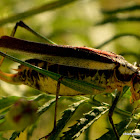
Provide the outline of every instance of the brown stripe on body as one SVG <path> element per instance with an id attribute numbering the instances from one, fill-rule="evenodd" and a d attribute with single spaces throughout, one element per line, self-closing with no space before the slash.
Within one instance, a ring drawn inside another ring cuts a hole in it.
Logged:
<path id="1" fill-rule="evenodd" d="M 115 61 L 111 58 L 113 58 L 116 60 L 118 58 L 120 58 L 120 56 L 115 54 L 115 53 L 108 52 L 91 48 L 87 47 L 67 46 L 69 45 L 56 45 L 41 43 L 28 41 L 11 37 L 7 36 L 2 36 L 0 39 L 0 48 L 2 48 L 6 50 L 7 53 L 8 49 L 11 51 L 19 51 L 24 53 L 24 52 L 33 54 L 42 55 L 58 56 L 63 57 L 79 58 L 81 59 L 92 60 L 107 63 L 111 63 Z"/>
<path id="2" fill-rule="evenodd" d="M 116 76 L 118 80 L 123 82 L 127 82 L 131 81 L 133 74 L 122 74 L 117 68 L 116 71 Z"/>
<path id="3" fill-rule="evenodd" d="M 116 77 L 119 81 L 126 82 L 128 82 L 132 80 L 133 75 L 137 73 L 138 69 L 139 68 L 129 63 L 125 60 L 124 63 L 121 64 L 120 62 L 119 66 L 118 64 L 115 69 Z"/>
<path id="4" fill-rule="evenodd" d="M 40 60 L 36 59 L 30 59 L 25 61 L 27 62 L 40 67 L 39 65 L 42 63 L 41 69 L 42 68 L 52 72 L 57 73 L 66 77 L 72 78 L 73 79 L 82 80 L 86 78 L 87 77 L 93 77 L 98 73 L 99 73 L 98 76 L 99 77 L 103 74 L 105 75 L 106 79 L 109 79 L 113 74 L 113 70 L 99 70 L 93 69 L 95 70 L 91 69 L 80 68 L 74 67 L 61 65 L 55 64 L 51 64 L 45 61 Z M 33 73 L 35 72 L 32 70 L 34 72 L 31 74 L 35 75 Z"/>

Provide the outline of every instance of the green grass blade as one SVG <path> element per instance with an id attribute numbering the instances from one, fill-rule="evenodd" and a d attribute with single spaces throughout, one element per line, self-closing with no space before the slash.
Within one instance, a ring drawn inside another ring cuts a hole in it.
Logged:
<path id="1" fill-rule="evenodd" d="M 121 7 L 114 10 L 102 10 L 102 13 L 105 14 L 117 14 L 121 12 L 121 13 L 124 12 L 128 12 L 133 11 L 140 10 L 140 5 L 132 5 L 125 7 Z"/>
<path id="2" fill-rule="evenodd" d="M 96 23 L 95 25 L 97 26 L 98 25 L 103 25 L 108 23 L 112 23 L 125 22 L 140 22 L 140 17 L 138 16 L 131 16 L 127 17 L 122 17 L 124 18 L 120 17 L 115 17 L 107 18 L 101 21 Z"/>
<path id="3" fill-rule="evenodd" d="M 71 88 L 80 92 L 82 92 L 88 94 L 92 94 L 93 93 L 93 89 L 95 89 L 99 90 L 104 91 L 104 88 L 102 87 L 100 87 L 96 85 L 83 81 L 73 79 L 67 78 L 63 78 L 61 83 Z"/>
<path id="4" fill-rule="evenodd" d="M 93 89 L 102 90 L 103 92 L 104 88 L 102 87 L 100 87 L 98 86 L 84 81 L 76 80 L 64 77 L 64 79 L 63 77 L 61 83 L 68 87 L 69 87 L 77 91 L 82 92 L 87 94 L 91 94 L 93 93 Z M 49 71 L 46 70 L 30 64 L 26 62 L 24 62 L 14 57 L 9 55 L 2 52 L 0 52 L 0 55 L 5 57 L 11 60 L 19 63 L 25 66 L 29 67 L 38 72 L 55 80 L 58 81 L 58 79 L 62 77 L 61 75 L 53 72 Z"/>
<path id="5" fill-rule="evenodd" d="M 129 37 L 134 37 L 139 40 L 140 40 L 140 36 L 132 33 L 124 33 L 122 34 L 114 35 L 113 37 L 99 45 L 94 47 L 94 48 L 99 49 L 100 49 L 104 46 L 108 44 L 117 39 L 124 37 L 131 36 Z"/>
<path id="6" fill-rule="evenodd" d="M 47 11 L 55 9 L 63 6 L 76 1 L 77 0 L 63 0 L 65 1 L 61 0 L 56 0 L 56 1 L 42 5 L 42 6 L 31 9 L 25 12 L 14 15 L 7 18 L 3 19 L 0 20 L 0 26 L 5 24 L 8 23 L 17 21 L 25 18 L 30 17 L 36 14 L 37 14 Z"/>

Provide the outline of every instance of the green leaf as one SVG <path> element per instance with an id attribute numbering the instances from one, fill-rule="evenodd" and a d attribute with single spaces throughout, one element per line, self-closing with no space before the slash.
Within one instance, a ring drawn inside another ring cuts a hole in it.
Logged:
<path id="1" fill-rule="evenodd" d="M 7 97 L 2 97 L 0 100 L 0 109 L 5 109 L 3 108 L 7 107 L 11 105 L 20 98 L 22 97 L 13 96 L 9 96 Z"/>
<path id="2" fill-rule="evenodd" d="M 93 89 L 95 89 L 99 90 L 104 91 L 104 88 L 93 84 L 89 83 L 85 81 L 78 80 L 72 79 L 65 77 L 63 78 L 62 78 L 61 83 L 68 87 L 69 87 L 77 91 L 79 91 L 87 94 L 91 94 L 93 93 Z M 49 71 L 46 70 L 38 67 L 26 62 L 20 60 L 14 57 L 9 55 L 2 52 L 0 52 L 0 55 L 5 57 L 9 59 L 19 63 L 25 66 L 29 67 L 38 72 L 55 80 L 58 81 L 58 78 L 59 80 L 62 76 L 62 75 Z"/>
<path id="3" fill-rule="evenodd" d="M 104 88 L 98 86 L 84 81 L 76 80 L 68 78 L 64 78 L 63 80 L 62 78 L 62 84 L 63 84 L 77 91 L 78 91 L 88 94 L 92 94 L 93 93 L 93 89 L 102 90 L 103 92 Z"/>
<path id="4" fill-rule="evenodd" d="M 88 126 L 90 126 L 96 121 L 104 114 L 109 110 L 106 106 L 102 106 L 98 107 L 94 107 L 93 110 L 92 110 L 84 115 L 85 117 L 80 119 L 75 125 L 71 126 L 69 131 L 65 132 L 64 131 L 64 135 L 65 136 L 61 137 L 61 139 L 66 140 L 75 139 L 79 137 L 81 133 L 82 133 L 90 127 Z"/>
<path id="5" fill-rule="evenodd" d="M 53 99 L 48 102 L 44 104 L 44 105 L 39 108 L 38 113 L 39 116 L 43 114 L 44 112 L 48 110 L 51 105 L 55 102 L 55 99 Z M 21 132 L 15 131 L 12 135 L 9 140 L 15 140 L 18 136 L 19 138 L 20 133 Z M 28 138 L 30 134 L 31 135 L 36 126 L 35 124 L 37 123 L 34 123 L 31 127 L 29 132 L 28 130 Z M 33 100 L 34 99 L 35 100 L 42 99 L 43 96 L 42 95 L 36 96 L 29 98 Z"/>
<path id="6" fill-rule="evenodd" d="M 108 44 L 117 39 L 124 37 L 131 36 L 129 37 L 134 37 L 139 40 L 140 40 L 140 36 L 135 34 L 129 33 L 125 33 L 121 34 L 115 35 L 108 40 L 97 46 L 95 46 L 96 49 L 100 49 L 104 46 Z"/>
<path id="7" fill-rule="evenodd" d="M 128 12 L 138 10 L 140 10 L 140 5 L 131 5 L 129 6 L 121 7 L 114 10 L 102 10 L 102 13 L 105 14 L 116 14 L 122 12 L 120 13 L 124 12 Z"/>
<path id="8" fill-rule="evenodd" d="M 108 23 L 112 23 L 123 22 L 139 22 L 140 21 L 140 17 L 138 16 L 131 16 L 125 17 L 121 18 L 123 17 L 116 17 L 118 16 L 114 17 L 116 16 L 108 18 L 107 18 L 101 21 L 96 23 L 96 25 L 103 25 Z"/>
<path id="9" fill-rule="evenodd" d="M 19 137 L 20 134 L 21 133 L 16 131 L 14 132 L 13 133 L 9 140 L 14 140 L 18 137 Z"/>
<path id="10" fill-rule="evenodd" d="M 27 135 L 27 140 L 31 140 L 30 139 L 34 131 L 37 127 L 37 122 L 35 123 L 31 126 L 28 128 Z"/>
<path id="11" fill-rule="evenodd" d="M 40 101 L 40 100 L 45 98 L 45 94 L 39 94 L 39 95 L 27 97 L 28 100 L 39 101 Z"/>
<path id="12" fill-rule="evenodd" d="M 80 101 L 75 103 L 70 106 L 70 108 L 66 109 L 63 114 L 62 118 L 59 120 L 58 121 L 56 128 L 56 130 L 54 134 L 50 136 L 49 140 L 56 139 L 59 134 L 62 130 L 66 124 L 70 119 L 80 105 L 84 103 L 86 100 L 82 100 Z"/>
<path id="13" fill-rule="evenodd" d="M 4 139 L 1 132 L 0 135 L 0 140 L 9 140 L 5 138 Z"/>
<path id="14" fill-rule="evenodd" d="M 121 99 L 123 96 L 125 98 L 126 97 L 130 99 L 131 94 L 130 89 L 130 87 L 128 86 L 124 86 L 123 89 L 121 96 L 119 98 Z"/>
<path id="15" fill-rule="evenodd" d="M 118 133 L 120 137 L 124 132 L 126 130 L 126 126 L 127 128 L 131 120 L 131 118 L 128 118 L 122 121 L 118 124 L 115 125 L 117 130 L 118 130 Z M 113 129 L 109 128 L 108 129 L 109 131 L 103 135 L 98 139 L 96 140 L 113 140 L 111 139 L 116 137 L 115 136 Z"/>
<path id="16" fill-rule="evenodd" d="M 56 99 L 53 99 L 47 102 L 42 106 L 38 109 L 38 114 L 39 116 L 43 114 L 44 112 L 48 110 L 53 103 L 55 103 Z"/>
<path id="17" fill-rule="evenodd" d="M 77 0 L 68 0 L 64 1 L 60 0 L 58 2 L 58 0 L 56 1 L 42 5 L 42 6 L 34 8 L 35 9 L 31 9 L 22 13 L 17 14 L 4 19 L 1 19 L 0 21 L 0 25 L 1 25 L 8 23 L 13 22 L 29 17 L 33 16 L 33 15 L 41 13 L 47 11 L 55 9 L 63 6 L 73 2 Z"/>
<path id="18" fill-rule="evenodd" d="M 0 126 L 5 120 L 5 115 L 0 115 Z"/>
<path id="19" fill-rule="evenodd" d="M 138 120 L 136 122 L 136 124 L 134 128 L 131 132 L 132 134 L 132 138 L 135 140 L 140 139 L 140 113 L 136 113 L 138 114 L 134 114 L 133 120 L 134 119 Z"/>

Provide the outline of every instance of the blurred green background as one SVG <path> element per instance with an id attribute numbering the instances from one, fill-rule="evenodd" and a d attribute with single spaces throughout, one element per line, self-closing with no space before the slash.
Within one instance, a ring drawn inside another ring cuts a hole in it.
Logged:
<path id="1" fill-rule="evenodd" d="M 10 35 L 11 32 L 14 26 L 17 21 L 22 20 L 33 29 L 39 33 L 45 36 L 58 44 L 63 45 L 81 46 L 96 47 L 116 35 L 126 33 L 140 35 L 140 20 L 139 22 L 140 13 L 139 9 L 131 11 L 127 10 L 124 12 L 119 12 L 115 14 L 105 14 L 100 10 L 112 10 L 125 7 L 130 7 L 134 5 L 140 5 L 140 0 L 72 0 L 68 2 L 64 5 L 58 5 L 56 9 L 54 4 L 54 8 L 50 8 L 50 9 L 43 12 L 39 10 L 34 14 L 25 14 L 24 12 L 47 4 L 55 2 L 62 2 L 63 0 L 58 1 L 50 0 L 23 0 L 25 1 L 17 0 L 1 0 L 0 5 L 0 36 L 5 35 Z M 102 50 L 111 51 L 116 53 L 121 54 L 131 63 L 137 62 L 139 65 L 140 61 L 140 45 L 139 47 L 140 40 L 135 37 L 131 36 L 125 36 L 127 37 L 122 37 L 106 45 L 101 48 Z M 36 95 L 41 92 L 23 85 L 19 86 L 16 86 L 0 81 L 0 96 L 8 96 L 12 95 L 17 96 L 27 96 Z M 35 140 L 43 136 L 52 129 L 53 123 L 52 117 L 54 112 L 54 106 L 46 114 L 42 115 L 39 121 L 39 124 L 32 137 L 31 140 Z M 104 129 L 109 126 L 106 115 L 96 123 L 92 127 L 90 135 L 90 139 L 93 140 L 99 137 L 108 130 Z M 21 38 L 27 40 L 42 42 L 42 41 L 24 29 L 18 28 L 16 35 L 17 38 Z M 3 64 L 1 69 L 6 72 L 13 73 L 15 72 L 11 69 L 16 69 L 18 65 L 6 59 Z M 92 107 L 86 106 L 79 108 L 79 112 L 73 117 L 69 125 L 73 124 L 75 121 L 81 117 L 83 113 L 87 112 Z M 72 99 L 66 99 L 59 103 L 58 111 L 61 112 L 68 107 L 68 105 L 72 103 Z M 127 109 L 130 111 L 132 110 L 132 106 L 130 105 L 129 98 L 123 98 L 120 107 Z M 108 23 L 99 25 L 100 22 L 108 19 L 118 18 L 118 22 L 108 22 Z M 20 59 L 25 60 L 29 57 L 27 56 L 17 55 L 10 53 L 13 55 Z M 16 140 L 22 140 L 26 139 L 26 131 L 20 135 L 20 137 Z M 137 18 L 137 20 L 129 21 L 131 20 L 120 20 L 122 19 L 126 19 L 131 16 Z M 100 100 L 107 102 L 111 100 L 107 97 L 103 98 L 101 94 Z M 9 137 L 13 131 L 9 131 L 4 134 L 5 137 Z M 85 139 L 85 135 L 83 134 L 77 139 L 80 140 Z M 118 122 L 121 117 L 116 115 L 116 122 Z M 62 113 L 58 113 L 58 118 L 61 117 Z M 14 15 L 13 21 L 9 18 Z M 19 15 L 20 13 L 24 13 L 20 16 Z M 124 139 L 126 138 L 124 135 Z"/>

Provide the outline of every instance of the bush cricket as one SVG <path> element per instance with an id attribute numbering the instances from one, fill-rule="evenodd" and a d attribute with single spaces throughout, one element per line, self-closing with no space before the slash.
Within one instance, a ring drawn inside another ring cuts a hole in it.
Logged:
<path id="1" fill-rule="evenodd" d="M 0 79 L 7 82 L 14 84 L 24 84 L 34 88 L 45 92 L 49 94 L 55 94 L 56 96 L 55 114 L 54 123 L 54 128 L 52 132 L 43 138 L 46 138 L 50 135 L 55 131 L 56 122 L 57 102 L 58 96 L 65 96 L 88 95 L 86 94 L 93 95 L 104 93 L 110 93 L 117 89 L 118 93 L 110 109 L 109 114 L 109 120 L 112 126 L 117 139 L 119 140 L 119 136 L 113 122 L 112 118 L 113 112 L 120 96 L 122 92 L 124 86 L 130 86 L 131 88 L 132 97 L 133 101 L 140 100 L 140 71 L 139 67 L 133 65 L 128 62 L 121 56 L 114 53 L 86 47 L 82 47 L 58 45 L 51 41 L 47 39 L 51 44 L 40 43 L 36 42 L 32 42 L 15 38 L 14 37 L 17 27 L 20 26 L 26 29 L 31 32 L 35 35 L 41 38 L 46 39 L 35 32 L 29 27 L 21 21 L 16 24 L 11 36 L 2 36 L 0 39 L 0 50 L 8 52 L 8 51 L 21 52 L 26 54 L 30 54 L 34 58 L 24 61 L 26 62 L 21 61 L 2 52 L 0 52 L 1 56 L 5 57 L 21 64 L 18 68 L 16 74 L 8 74 L 0 71 Z"/>

